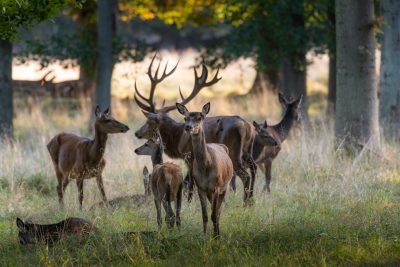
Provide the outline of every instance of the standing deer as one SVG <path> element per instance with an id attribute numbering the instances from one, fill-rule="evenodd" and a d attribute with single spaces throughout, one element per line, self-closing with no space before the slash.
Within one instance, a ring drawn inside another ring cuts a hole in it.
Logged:
<path id="1" fill-rule="evenodd" d="M 233 175 L 233 165 L 229 155 L 228 149 L 224 144 L 207 143 L 204 130 L 204 120 L 210 109 L 210 102 L 204 105 L 201 112 L 189 112 L 184 105 L 177 103 L 176 105 L 178 110 L 185 118 L 185 130 L 190 134 L 191 138 L 193 159 L 192 174 L 197 187 L 201 205 L 203 222 L 203 232 L 206 233 L 208 220 L 206 197 L 210 202 L 212 206 L 212 212 L 211 217 L 214 228 L 214 236 L 218 237 L 220 232 L 219 229 L 219 224 L 221 205 L 223 201 L 230 181 Z"/>
<path id="2" fill-rule="evenodd" d="M 163 156 L 164 146 L 159 132 L 158 131 L 154 133 L 152 138 L 148 140 L 145 144 L 135 150 L 135 153 L 139 155 L 150 155 L 153 167 L 153 171 L 151 175 L 151 184 L 155 205 L 157 212 L 157 221 L 160 230 L 162 225 L 161 212 L 161 202 L 166 213 L 166 217 L 165 219 L 168 227 L 172 228 L 176 222 L 178 228 L 181 224 L 180 213 L 182 198 L 183 177 L 181 168 L 177 165 L 169 162 L 165 163 L 163 161 Z M 171 202 L 175 202 L 175 211 L 176 215 L 175 216 L 171 206 Z"/>
<path id="3" fill-rule="evenodd" d="M 281 149 L 281 144 L 285 141 L 288 136 L 290 131 L 294 124 L 300 121 L 300 105 L 302 97 L 289 101 L 281 94 L 279 94 L 279 99 L 281 103 L 286 109 L 285 113 L 281 121 L 275 125 L 269 126 L 266 120 L 262 123 L 253 122 L 257 134 L 254 141 L 253 148 L 253 158 L 265 175 L 265 184 L 262 191 L 270 192 L 272 162 L 278 155 Z M 230 185 L 235 185 L 235 179 L 233 178 Z"/>
<path id="4" fill-rule="evenodd" d="M 42 225 L 33 223 L 29 220 L 25 222 L 19 218 L 16 219 L 16 224 L 20 233 L 18 235 L 20 244 L 23 245 L 33 244 L 40 241 L 44 242 L 49 245 L 53 244 L 53 243 L 58 241 L 65 236 L 70 235 L 76 235 L 81 236 L 86 235 L 90 233 L 97 232 L 97 228 L 90 222 L 80 218 L 71 217 L 64 220 L 58 223 L 54 224 Z"/>
<path id="5" fill-rule="evenodd" d="M 57 191 L 60 205 L 63 206 L 63 197 L 66 187 L 71 179 L 76 179 L 79 195 L 80 210 L 82 210 L 83 194 L 83 183 L 84 179 L 88 179 L 96 177 L 97 184 L 102 196 L 102 200 L 106 205 L 107 199 L 104 189 L 102 173 L 105 166 L 105 162 L 104 155 L 108 134 L 119 133 L 124 133 L 128 131 L 129 127 L 113 118 L 109 112 L 109 108 L 102 113 L 98 105 L 95 110 L 96 119 L 95 122 L 95 135 L 94 139 L 83 137 L 68 133 L 61 133 L 52 138 L 47 147 L 52 160 L 58 181 Z"/>
<path id="6" fill-rule="evenodd" d="M 150 92 L 148 98 L 144 97 L 139 91 L 135 82 L 135 100 L 138 105 L 144 112 L 147 121 L 140 129 L 135 132 L 136 137 L 148 139 L 151 138 L 154 130 L 159 129 L 162 138 L 165 144 L 165 152 L 169 157 L 174 158 L 186 159 L 189 166 L 189 172 L 184 181 L 189 181 L 189 201 L 190 201 L 193 182 L 191 178 L 190 172 L 193 159 L 185 157 L 191 150 L 192 144 L 190 140 L 190 136 L 184 130 L 184 124 L 176 121 L 169 116 L 167 113 L 177 108 L 175 105 L 167 106 L 157 109 L 153 99 L 157 85 L 174 72 L 177 67 L 177 64 L 170 72 L 166 72 L 167 64 L 162 74 L 158 77 L 160 62 L 153 76 L 152 71 L 152 67 L 155 57 L 154 56 L 149 66 L 147 73 L 151 82 Z M 221 143 L 226 145 L 229 149 L 229 155 L 232 161 L 235 173 L 241 178 L 244 186 L 244 198 L 245 204 L 252 196 L 251 184 L 255 177 L 257 168 L 252 157 L 252 148 L 255 132 L 252 125 L 238 116 L 220 116 L 218 117 L 207 117 L 204 122 L 204 129 L 206 141 L 210 143 Z M 180 104 L 184 105 L 188 103 L 204 88 L 209 87 L 217 83 L 221 78 L 218 77 L 218 71 L 212 79 L 208 82 L 208 69 L 202 64 L 202 72 L 200 77 L 194 67 L 194 85 L 191 94 L 185 99 L 180 91 L 182 100 Z M 224 127 L 221 132 L 218 127 L 219 123 L 223 123 Z M 247 173 L 246 168 L 250 168 L 251 176 Z"/>
<path id="7" fill-rule="evenodd" d="M 150 176 L 150 175 L 146 166 L 143 169 L 143 174 L 144 194 L 136 194 L 128 196 L 120 197 L 115 198 L 107 202 L 107 206 L 110 207 L 114 207 L 114 208 L 121 205 L 121 204 L 128 203 L 134 203 L 138 205 L 140 205 L 146 202 L 151 193 Z M 104 202 L 99 202 L 91 207 L 90 210 L 92 210 L 99 207 L 104 206 Z"/>

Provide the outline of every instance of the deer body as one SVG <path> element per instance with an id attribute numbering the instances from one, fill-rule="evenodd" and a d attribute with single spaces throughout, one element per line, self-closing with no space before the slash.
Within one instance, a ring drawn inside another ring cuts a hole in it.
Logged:
<path id="1" fill-rule="evenodd" d="M 185 116 L 185 130 L 190 133 L 192 146 L 193 162 L 193 166 L 191 171 L 198 190 L 202 210 L 203 226 L 203 232 L 206 233 L 208 220 L 207 205 L 207 198 L 212 206 L 212 212 L 211 216 L 214 228 L 214 236 L 218 237 L 220 232 L 219 229 L 219 222 L 221 207 L 223 201 L 230 181 L 233 175 L 233 165 L 228 153 L 228 148 L 222 144 L 207 143 L 205 135 L 203 122 L 210 109 L 210 103 L 204 105 L 202 112 L 189 112 L 185 106 L 177 103 L 177 108 L 180 113 Z"/>
<path id="2" fill-rule="evenodd" d="M 90 233 L 97 232 L 97 228 L 90 222 L 83 219 L 79 218 L 70 217 L 58 223 L 54 224 L 43 225 L 39 224 L 34 224 L 30 221 L 23 221 L 17 217 L 16 223 L 19 230 L 19 240 L 21 245 L 33 244 L 39 241 L 42 241 L 48 244 L 52 244 L 58 241 L 65 236 L 70 235 L 80 235 L 78 236 L 86 235 Z"/>
<path id="3" fill-rule="evenodd" d="M 164 163 L 162 153 L 163 155 L 164 147 L 160 134 L 158 132 L 142 146 L 136 149 L 135 153 L 139 155 L 150 155 L 151 157 L 153 167 L 153 171 L 150 177 L 151 190 L 154 196 L 154 200 L 157 213 L 157 222 L 160 229 L 162 225 L 161 212 L 161 205 L 163 205 L 166 215 L 166 222 L 168 227 L 171 228 L 176 224 L 179 228 L 181 223 L 180 214 L 182 195 L 183 177 L 181 168 L 176 164 L 169 162 Z M 171 206 L 171 202 L 175 202 L 175 215 Z"/>
<path id="4" fill-rule="evenodd" d="M 47 147 L 52 160 L 58 181 L 57 189 L 60 205 L 63 205 L 63 194 L 71 178 L 76 180 L 79 193 L 79 199 L 80 209 L 82 209 L 83 195 L 83 180 L 95 177 L 104 202 L 107 202 L 103 184 L 102 172 L 105 166 L 105 162 L 104 155 L 108 133 L 114 133 L 125 132 L 129 130 L 129 127 L 112 118 L 108 111 L 102 112 L 97 106 L 96 111 L 95 136 L 93 140 L 85 137 L 81 137 L 74 134 L 64 133 L 59 134 L 52 138 Z"/>

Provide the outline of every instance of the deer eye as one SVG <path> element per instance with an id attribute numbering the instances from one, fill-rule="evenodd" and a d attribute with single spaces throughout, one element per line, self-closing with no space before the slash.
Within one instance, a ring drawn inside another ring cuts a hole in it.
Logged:
<path id="1" fill-rule="evenodd" d="M 200 122 L 202 119 L 201 118 L 197 118 L 197 122 Z"/>

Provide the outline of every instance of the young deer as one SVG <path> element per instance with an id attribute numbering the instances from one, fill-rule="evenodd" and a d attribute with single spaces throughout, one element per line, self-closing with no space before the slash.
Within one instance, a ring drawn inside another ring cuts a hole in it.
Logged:
<path id="1" fill-rule="evenodd" d="M 153 167 L 153 171 L 151 175 L 151 185 L 157 212 L 157 222 L 160 229 L 162 224 L 161 213 L 161 202 L 166 212 L 166 222 L 168 227 L 172 229 L 176 220 L 176 224 L 179 228 L 181 224 L 180 213 L 182 198 L 183 177 L 181 168 L 177 165 L 173 163 L 163 163 L 163 156 L 164 146 L 159 132 L 158 131 L 154 133 L 152 138 L 148 140 L 145 144 L 135 150 L 135 153 L 139 155 L 150 155 Z M 171 201 L 175 202 L 175 216 L 171 206 L 171 205 Z"/>
<path id="2" fill-rule="evenodd" d="M 21 245 L 25 245 L 32 244 L 42 241 L 50 245 L 58 241 L 63 237 L 69 235 L 77 235 L 81 236 L 89 234 L 97 231 L 97 228 L 90 222 L 80 218 L 71 217 L 64 220 L 58 223 L 45 225 L 35 224 L 30 221 L 23 221 L 19 218 L 16 219 L 16 223 L 19 230 L 19 241 Z"/>
<path id="3" fill-rule="evenodd" d="M 107 202 L 107 206 L 115 208 L 115 207 L 119 206 L 124 203 L 134 203 L 138 205 L 140 205 L 146 202 L 151 193 L 150 179 L 150 175 L 146 166 L 143 169 L 143 173 L 144 179 L 143 177 L 144 189 L 144 194 L 136 194 L 128 196 L 115 198 Z M 103 202 L 99 202 L 91 207 L 90 210 L 97 208 L 101 207 L 105 204 Z"/>
<path id="4" fill-rule="evenodd" d="M 204 128 L 204 120 L 210 109 L 210 102 L 204 105 L 201 112 L 189 112 L 183 104 L 176 103 L 177 110 L 185 117 L 185 131 L 189 133 L 191 137 L 193 162 L 191 173 L 192 173 L 197 187 L 202 210 L 203 226 L 204 233 L 206 234 L 208 218 L 206 197 L 212 205 L 212 211 L 211 218 L 213 222 L 215 238 L 219 236 L 219 222 L 221 205 L 223 201 L 230 181 L 233 175 L 233 165 L 229 155 L 228 149 L 224 144 L 206 143 Z"/>
<path id="5" fill-rule="evenodd" d="M 129 127 L 113 118 L 108 109 L 101 113 L 98 105 L 95 110 L 96 119 L 95 122 L 95 136 L 93 140 L 73 134 L 65 133 L 61 133 L 52 138 L 50 142 L 46 145 L 50 154 L 55 170 L 58 181 L 57 191 L 60 205 L 63 206 L 63 195 L 70 179 L 76 179 L 79 195 L 79 199 L 80 209 L 82 209 L 83 195 L 83 180 L 96 177 L 97 183 L 102 196 L 103 202 L 106 204 L 107 200 L 103 184 L 102 172 L 105 166 L 105 162 L 104 155 L 108 134 L 119 133 L 124 133 L 128 131 Z"/>

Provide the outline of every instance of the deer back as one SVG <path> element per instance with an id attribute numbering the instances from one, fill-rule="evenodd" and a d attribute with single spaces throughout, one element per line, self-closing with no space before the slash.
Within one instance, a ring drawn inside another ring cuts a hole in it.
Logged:
<path id="1" fill-rule="evenodd" d="M 151 177 L 152 191 L 155 197 L 163 197 L 167 191 L 167 187 L 171 188 L 170 189 L 171 195 L 171 200 L 175 199 L 175 197 L 180 187 L 183 182 L 183 177 L 181 168 L 177 165 L 173 163 L 167 162 L 166 163 L 160 164 L 155 165 L 152 172 Z"/>

